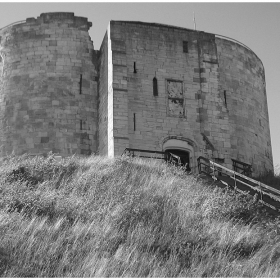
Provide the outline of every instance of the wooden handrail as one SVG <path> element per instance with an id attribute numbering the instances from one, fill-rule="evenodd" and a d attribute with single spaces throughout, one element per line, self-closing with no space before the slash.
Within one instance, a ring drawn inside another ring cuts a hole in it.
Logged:
<path id="1" fill-rule="evenodd" d="M 129 151 L 141 152 L 152 153 L 165 154 L 165 152 L 161 151 L 148 150 L 140 149 L 126 148 L 123 153 L 123 155 L 126 151 L 131 152 Z"/>
<path id="2" fill-rule="evenodd" d="M 212 165 L 222 169 L 232 174 L 234 174 L 242 178 L 255 184 L 257 186 L 251 186 L 254 187 L 259 186 L 263 188 L 271 191 L 279 195 L 280 195 L 280 191 L 267 185 L 253 179 L 246 176 L 242 174 L 227 168 L 211 160 L 201 156 L 201 157 L 198 158 L 198 162 L 201 158 L 202 159 L 207 162 L 212 164 Z"/>

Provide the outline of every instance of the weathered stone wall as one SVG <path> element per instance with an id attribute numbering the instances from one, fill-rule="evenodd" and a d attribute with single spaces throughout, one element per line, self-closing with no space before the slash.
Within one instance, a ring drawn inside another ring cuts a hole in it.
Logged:
<path id="1" fill-rule="evenodd" d="M 77 17 L 72 13 L 48 13 L 36 18 L 30 18 L 24 23 L 11 26 L 1 30 L 0 54 L 4 59 L 4 64 L 2 77 L 3 83 L 0 94 L 0 136 L 1 154 L 6 155 L 13 151 L 17 154 L 29 153 L 34 154 L 41 154 L 51 151 L 62 155 L 83 154 L 90 154 L 96 151 L 97 113 L 97 72 L 93 63 L 93 45 L 88 33 L 91 23 L 85 18 Z"/>
<path id="2" fill-rule="evenodd" d="M 114 123 L 113 127 L 114 141 L 114 153 L 119 156 L 124 150 L 124 149 L 129 147 L 128 129 L 129 125 L 128 118 L 128 102 L 129 102 L 127 97 L 128 93 L 127 82 L 127 62 L 126 43 L 120 39 L 122 35 L 120 34 L 121 30 L 120 29 L 116 30 L 114 25 L 110 27 L 114 29 L 111 32 L 111 44 L 112 56 L 113 78 L 112 82 L 113 92 L 113 117 Z"/>
<path id="3" fill-rule="evenodd" d="M 108 56 L 108 63 L 107 67 L 108 73 L 108 140 L 107 138 L 108 144 L 108 156 L 110 157 L 114 157 L 114 120 L 113 95 L 113 72 L 112 55 L 111 36 L 110 25 L 109 23 L 108 32 L 108 52 L 107 50 Z"/>
<path id="4" fill-rule="evenodd" d="M 192 144 L 196 158 L 202 154 L 204 145 L 199 117 L 197 93 L 200 89 L 200 84 L 193 81 L 200 76 L 194 69 L 198 69 L 197 49 L 195 33 L 173 28 L 154 26 L 146 24 L 119 22 L 111 22 L 111 29 L 114 75 L 114 114 L 115 140 L 115 145 L 120 146 L 120 140 L 125 147 L 162 151 L 162 146 L 167 139 L 184 139 Z M 184 115 L 178 116 L 176 106 L 168 96 L 166 87 L 169 82 L 171 96 L 174 88 L 182 86 L 183 90 L 182 94 Z M 155 76 L 158 84 L 158 96 L 153 96 L 153 80 Z M 183 41 L 189 41 L 189 53 L 183 53 Z M 137 70 L 134 74 L 134 62 Z M 192 165 L 196 164 L 193 157 Z M 124 150 L 119 149 L 119 154 Z"/>
<path id="5" fill-rule="evenodd" d="M 111 46 L 110 29 L 110 25 L 102 42 L 99 59 L 99 110 L 99 134 L 98 153 L 101 155 L 106 155 L 110 157 L 114 157 L 114 142 L 113 127 L 114 123 L 113 116 L 113 76 L 112 53 Z"/>
<path id="6" fill-rule="evenodd" d="M 212 146 L 212 152 L 208 153 L 210 157 L 223 160 L 225 165 L 230 168 L 232 167 L 230 144 L 230 136 L 229 119 L 224 102 L 219 91 L 219 63 L 216 44 L 215 41 L 215 36 L 216 35 L 202 32 L 197 32 L 197 44 L 198 50 L 199 70 L 200 76 L 195 81 L 200 83 L 200 92 L 198 95 L 200 106 L 200 116 L 201 128 L 203 135 L 205 135 Z"/>
<path id="7" fill-rule="evenodd" d="M 235 43 L 218 38 L 212 34 L 163 25 L 134 22 L 122 22 L 110 21 L 113 60 L 114 128 L 114 138 L 115 154 L 121 154 L 125 147 L 156 150 L 160 151 L 165 147 L 165 143 L 169 138 L 187 142 L 192 152 L 192 159 L 191 163 L 194 167 L 198 156 L 203 155 L 223 161 L 226 166 L 232 168 L 232 159 L 237 159 L 246 163 L 253 164 L 254 174 L 273 169 L 263 68 L 262 64 L 253 52 Z M 153 95 L 153 78 L 157 78 L 158 96 Z"/>
<path id="8" fill-rule="evenodd" d="M 218 52 L 219 68 L 219 87 L 220 95 L 224 97 L 226 93 L 227 113 L 229 119 L 230 139 L 230 153 L 232 158 L 247 162 L 253 165 L 253 169 L 257 172 L 262 172 L 273 169 L 272 151 L 271 146 L 267 100 L 266 95 L 264 68 L 259 58 L 251 51 L 239 44 L 228 40 L 224 40 L 220 38 L 216 38 L 216 43 Z"/>
<path id="9" fill-rule="evenodd" d="M 103 155 L 108 155 L 108 36 L 107 31 L 102 43 L 100 50 L 99 61 L 99 82 L 98 87 L 99 91 L 98 112 L 99 117 L 98 134 L 99 139 L 98 144 L 98 154 Z"/>

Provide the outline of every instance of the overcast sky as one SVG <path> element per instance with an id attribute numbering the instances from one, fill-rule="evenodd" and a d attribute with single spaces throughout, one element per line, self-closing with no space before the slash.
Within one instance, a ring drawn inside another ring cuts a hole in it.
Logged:
<path id="1" fill-rule="evenodd" d="M 243 43 L 253 50 L 262 61 L 265 68 L 270 127 L 274 164 L 275 166 L 280 165 L 280 131 L 278 122 L 280 114 L 280 92 L 278 83 L 280 76 L 280 3 L 193 3 L 174 2 L 170 3 L 166 2 L 160 3 L 116 3 L 97 3 L 93 2 L 77 3 L 73 2 L 69 3 L 64 2 L 62 3 L 51 2 L 45 3 L 14 3 L 10 2 L 6 3 L 0 2 L 0 28 L 16 21 L 24 20 L 29 17 L 38 17 L 41 13 L 52 12 L 74 12 L 76 16 L 87 17 L 92 22 L 92 26 L 90 30 L 90 35 L 94 43 L 95 49 L 99 49 L 102 40 L 106 29 L 110 20 L 130 20 L 161 23 L 188 28 L 193 28 L 193 11 L 195 11 L 197 30 L 223 35 L 233 38 Z"/>

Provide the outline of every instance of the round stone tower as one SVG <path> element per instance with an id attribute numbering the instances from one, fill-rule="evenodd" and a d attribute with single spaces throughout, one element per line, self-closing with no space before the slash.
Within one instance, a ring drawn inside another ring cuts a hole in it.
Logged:
<path id="1" fill-rule="evenodd" d="M 265 77 L 265 70 L 261 60 L 253 51 L 241 43 L 216 36 L 215 41 L 217 48 L 219 67 L 218 66 L 219 82 L 218 86 L 219 92 L 219 96 L 223 99 L 228 121 L 229 143 L 227 150 L 232 159 L 236 159 L 252 164 L 254 174 L 258 174 L 273 170 L 273 163 L 269 122 Z M 225 134 L 224 123 L 220 123 L 223 130 Z"/>
<path id="2" fill-rule="evenodd" d="M 63 156 L 75 154 L 90 154 L 96 151 L 97 115 L 97 73 L 94 63 L 95 52 L 88 31 L 92 24 L 86 18 L 74 16 L 74 13 L 46 13 L 37 18 L 29 18 L 23 23 L 11 25 L 0 29 L 0 148 L 0 155 L 4 156 L 13 152 L 19 155 L 24 153 L 35 154 L 44 154 L 50 152 L 58 153 Z"/>

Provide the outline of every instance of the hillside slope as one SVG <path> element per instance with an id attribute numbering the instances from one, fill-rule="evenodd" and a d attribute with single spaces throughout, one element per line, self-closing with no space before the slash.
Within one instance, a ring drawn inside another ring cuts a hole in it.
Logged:
<path id="1" fill-rule="evenodd" d="M 0 182 L 0 230 L 1 234 L 0 253 L 0 276 L 5 277 L 280 277 L 279 263 L 280 259 L 279 220 L 266 214 L 263 208 L 250 198 L 205 185 L 198 177 L 187 175 L 177 168 L 153 161 L 145 161 L 138 159 L 121 158 L 111 159 L 99 157 L 92 157 L 84 159 L 74 157 L 57 163 L 51 154 L 47 159 L 20 157 L 12 157 L 1 163 Z"/>

